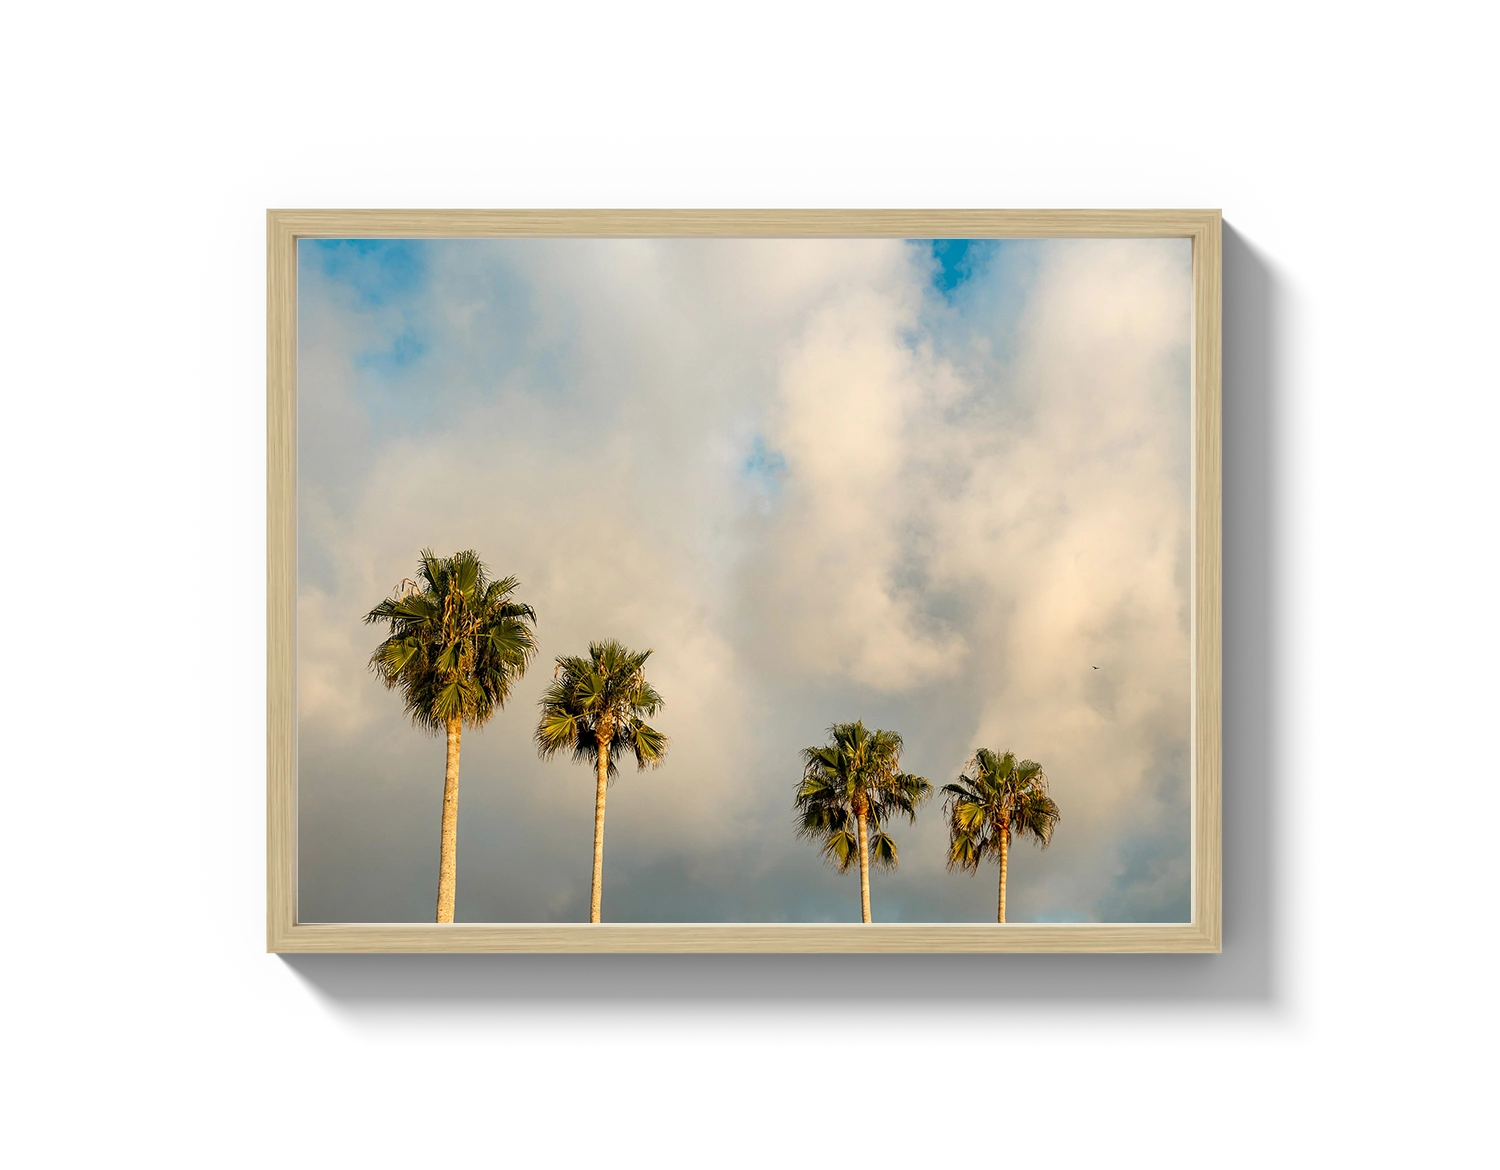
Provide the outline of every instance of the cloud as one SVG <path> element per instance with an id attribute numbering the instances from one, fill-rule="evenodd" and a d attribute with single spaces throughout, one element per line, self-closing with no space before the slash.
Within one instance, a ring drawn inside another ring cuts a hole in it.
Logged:
<path id="1" fill-rule="evenodd" d="M 364 666 L 374 636 L 359 618 L 413 568 L 418 548 L 475 548 L 538 608 L 543 657 L 490 728 L 465 734 L 460 823 L 459 919 L 549 920 L 585 917 L 593 790 L 581 767 L 536 761 L 528 736 L 552 658 L 606 635 L 651 648 L 673 752 L 660 772 L 624 774 L 611 790 L 606 848 L 605 917 L 673 920 L 840 919 L 858 915 L 853 879 L 831 874 L 789 829 L 798 752 L 835 720 L 861 717 L 905 734 L 908 765 L 943 783 L 978 744 L 1015 749 L 1046 764 L 1065 817 L 1052 850 L 1015 857 L 1010 898 L 1013 917 L 1100 919 L 1182 918 L 1187 904 L 1187 244 L 1173 240 L 1003 243 L 968 258 L 963 281 L 946 280 L 929 247 L 900 241 L 526 241 L 408 244 L 392 277 L 369 252 L 302 266 L 299 347 L 299 673 L 300 893 L 303 916 L 328 920 L 426 919 L 434 893 L 442 746 L 412 729 Z M 875 876 L 876 917 L 936 920 L 993 917 L 992 881 L 944 873 L 940 811 L 932 805 L 900 832 L 901 870 Z"/>
<path id="2" fill-rule="evenodd" d="M 900 693 L 955 672 L 964 648 L 960 635 L 932 612 L 910 571 L 922 568 L 912 529 L 922 522 L 927 500 L 915 488 L 929 418 L 961 391 L 943 364 L 905 341 L 917 324 L 922 276 L 908 253 L 878 279 L 846 286 L 816 307 L 784 353 L 766 423 L 767 438 L 784 464 L 783 495 L 773 515 L 756 525 L 754 571 L 744 576 L 743 607 L 757 625 L 778 630 L 772 653 L 778 668 L 805 678 L 847 682 Z"/>

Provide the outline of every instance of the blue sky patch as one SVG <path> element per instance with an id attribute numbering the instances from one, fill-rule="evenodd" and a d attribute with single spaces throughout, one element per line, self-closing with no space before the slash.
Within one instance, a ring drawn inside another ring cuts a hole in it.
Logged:
<path id="1" fill-rule="evenodd" d="M 766 512 L 779 501 L 782 495 L 786 470 L 786 460 L 780 452 L 767 448 L 763 435 L 757 434 L 753 440 L 750 453 L 741 466 L 742 474 L 759 500 L 758 508 Z"/>
<path id="2" fill-rule="evenodd" d="M 423 241 L 412 240 L 360 239 L 337 240 L 300 240 L 300 246 L 308 250 L 303 256 L 317 264 L 326 277 L 352 289 L 364 305 L 371 306 L 383 305 L 394 299 L 409 297 L 424 285 L 427 269 Z"/>
<path id="3" fill-rule="evenodd" d="M 747 476 L 777 478 L 786 468 L 786 461 L 780 452 L 770 450 L 766 447 L 763 436 L 757 434 L 753 441 L 751 453 L 744 462 L 743 470 Z"/>
<path id="4" fill-rule="evenodd" d="M 415 331 L 408 327 L 393 338 L 389 347 L 384 349 L 363 351 L 355 355 L 355 363 L 358 367 L 389 375 L 411 364 L 427 352 L 427 345 Z"/>
<path id="5" fill-rule="evenodd" d="M 976 275 L 985 271 L 998 249 L 998 240 L 936 239 L 929 242 L 937 266 L 933 278 L 933 286 L 950 301 L 958 288 Z"/>

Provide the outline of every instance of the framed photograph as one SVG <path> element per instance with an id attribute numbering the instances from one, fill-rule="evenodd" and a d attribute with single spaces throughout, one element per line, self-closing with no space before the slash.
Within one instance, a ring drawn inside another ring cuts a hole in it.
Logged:
<path id="1" fill-rule="evenodd" d="M 1313 885 L 1326 886 L 1326 314 L 1265 171 L 1178 131 L 1072 123 L 890 123 L 847 117 L 808 123 L 409 123 L 312 135 L 225 164 L 186 281 L 181 559 L 186 690 L 184 862 L 217 981 L 271 1017 L 376 1052 L 805 1052 L 806 990 L 874 980 L 927 989 L 1046 986 L 1069 1013 L 1046 1052 L 1319 1052 Z M 919 1013 L 852 1046 L 920 1052 L 987 1049 Z M 1270 788 L 1276 726 L 1295 726 L 1300 750 Z M 546 1037 L 521 1037 L 502 1001 L 554 1020 Z M 218 669 L 233 620 L 244 669 Z M 434 1002 L 464 1028 L 434 1028 Z"/>
<path id="2" fill-rule="evenodd" d="M 1218 951 L 1220 947 L 1220 212 L 1154 211 L 272 211 L 268 213 L 268 949 L 275 952 L 510 951 Z"/>

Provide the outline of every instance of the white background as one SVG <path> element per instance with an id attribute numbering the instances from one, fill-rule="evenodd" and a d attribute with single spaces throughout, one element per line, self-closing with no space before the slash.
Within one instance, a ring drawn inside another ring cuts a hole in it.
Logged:
<path id="1" fill-rule="evenodd" d="M 473 1164 L 982 1164 L 1472 1164 L 1494 1093 L 1495 568 L 1496 291 L 1493 17 L 1477 6 L 927 5 L 570 8 L 394 5 L 14 9 L 3 36 L 4 559 L 8 609 L 4 685 L 5 1151 L 20 1165 L 342 1165 Z M 263 954 L 264 209 L 269 206 L 1223 206 L 1226 219 L 1225 951 L 1220 957 L 703 958 L 279 958 Z"/>

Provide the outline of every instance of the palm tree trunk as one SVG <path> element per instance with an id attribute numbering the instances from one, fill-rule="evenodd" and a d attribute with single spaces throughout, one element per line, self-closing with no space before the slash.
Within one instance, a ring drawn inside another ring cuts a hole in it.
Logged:
<path id="1" fill-rule="evenodd" d="M 590 923 L 601 922 L 603 852 L 606 794 L 608 775 L 609 753 L 607 747 L 598 752 L 593 864 Z"/>
<path id="2" fill-rule="evenodd" d="M 1010 840 L 1010 831 L 1006 828 L 1002 828 L 1000 836 L 1001 847 L 999 869 L 999 894 L 997 922 L 1003 925 L 1006 921 L 1006 893 L 1008 869 L 1008 856 Z"/>
<path id="3" fill-rule="evenodd" d="M 867 923 L 872 922 L 870 900 L 869 881 L 868 834 L 866 817 L 862 812 L 857 818 L 859 850 L 859 861 L 861 896 L 862 922 Z"/>
<path id="4" fill-rule="evenodd" d="M 450 719 L 446 725 L 447 743 L 445 781 L 441 833 L 439 883 L 436 916 L 437 923 L 453 923 L 456 898 L 456 836 L 461 735 L 461 719 Z"/>

